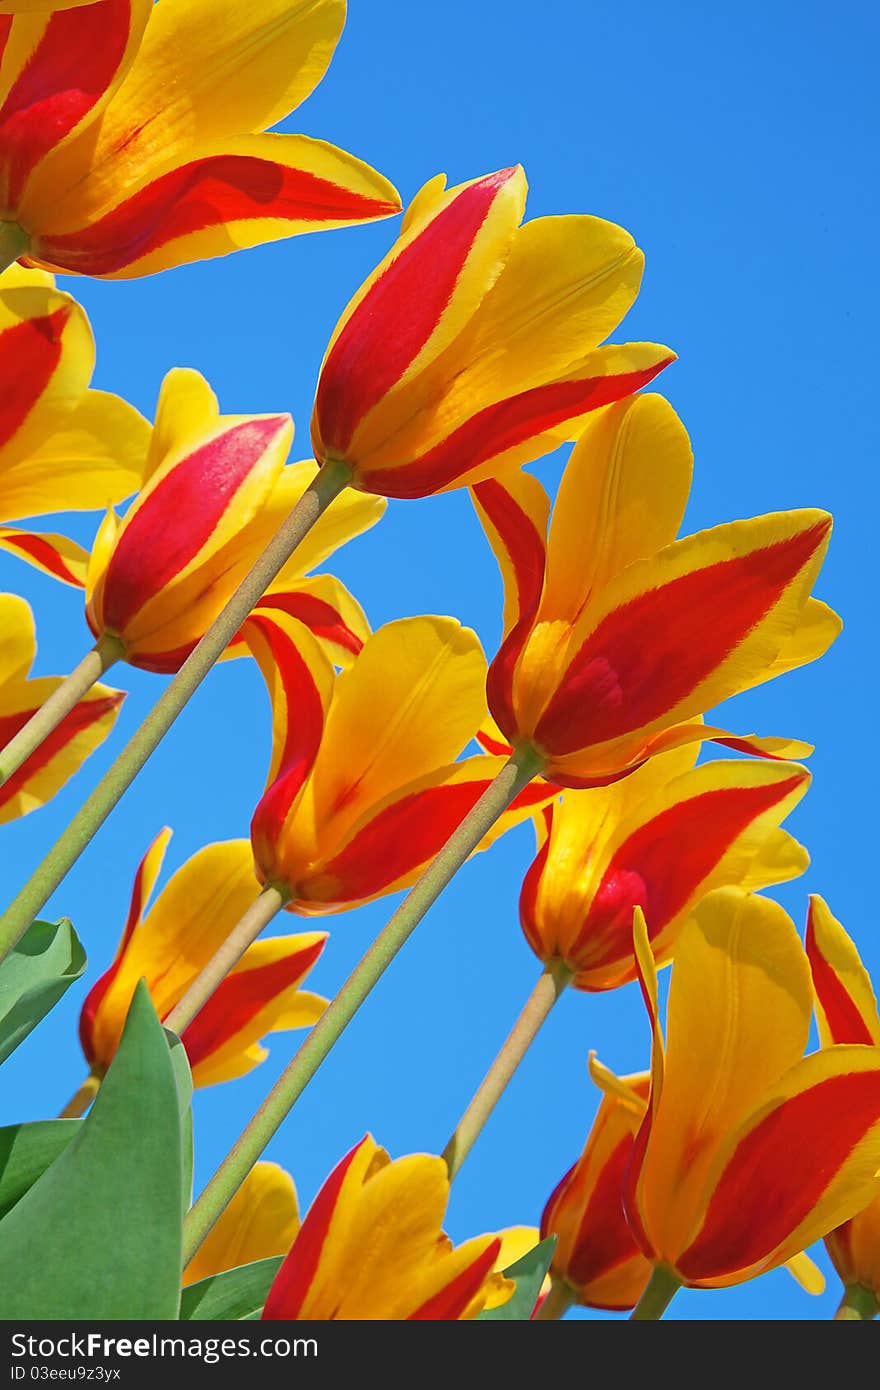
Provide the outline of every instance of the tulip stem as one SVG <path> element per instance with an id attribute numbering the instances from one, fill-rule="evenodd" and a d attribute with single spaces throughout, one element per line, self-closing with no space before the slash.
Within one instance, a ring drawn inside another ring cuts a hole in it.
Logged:
<path id="1" fill-rule="evenodd" d="M 567 1281 L 556 1276 L 552 1276 L 551 1289 L 544 1299 L 540 1303 L 533 1315 L 533 1320 L 560 1320 L 575 1302 L 577 1297 L 576 1291 Z"/>
<path id="2" fill-rule="evenodd" d="M 76 706 L 114 662 L 123 655 L 123 646 L 117 638 L 108 634 L 103 636 L 0 752 L 0 786 L 14 775 Z"/>
<path id="3" fill-rule="evenodd" d="M 835 1314 L 835 1320 L 873 1320 L 880 1311 L 880 1304 L 872 1291 L 864 1285 L 856 1284 L 846 1287 L 840 1304 Z"/>
<path id="4" fill-rule="evenodd" d="M 85 1114 L 97 1094 L 100 1087 L 102 1078 L 97 1073 L 90 1073 L 63 1109 L 59 1113 L 58 1119 L 73 1118 L 78 1118 Z"/>
<path id="5" fill-rule="evenodd" d="M 456 1176 L 505 1090 L 556 1002 L 573 977 L 573 972 L 562 960 L 554 960 L 546 965 L 508 1037 L 488 1071 L 443 1151 L 451 1179 Z"/>
<path id="6" fill-rule="evenodd" d="M 541 760 L 530 746 L 514 753 L 401 903 L 297 1051 L 187 1216 L 184 1229 L 184 1261 L 189 1262 L 332 1048 L 433 903 L 517 795 L 540 772 Z"/>
<path id="7" fill-rule="evenodd" d="M 283 907 L 288 898 L 277 887 L 267 886 L 247 910 L 220 947 L 173 1009 L 163 1021 L 165 1027 L 179 1036 L 198 1014 L 249 947 Z"/>
<path id="8" fill-rule="evenodd" d="M 630 1316 L 630 1320 L 660 1320 L 681 1284 L 679 1279 L 672 1270 L 662 1265 L 655 1265 L 647 1285 Z"/>
<path id="9" fill-rule="evenodd" d="M 0 275 L 17 261 L 29 248 L 29 238 L 27 234 L 17 223 L 0 221 Z"/>
<path id="10" fill-rule="evenodd" d="M 325 463 L 255 564 L 77 814 L 0 919 L 0 961 L 13 949 L 102 825 L 268 587 L 323 512 L 351 481 L 348 466 L 335 460 Z"/>

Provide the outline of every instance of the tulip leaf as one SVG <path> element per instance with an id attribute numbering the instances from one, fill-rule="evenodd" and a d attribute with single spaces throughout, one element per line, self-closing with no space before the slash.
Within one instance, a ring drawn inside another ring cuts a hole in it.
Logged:
<path id="1" fill-rule="evenodd" d="M 83 1122 L 78 1119 L 61 1119 L 18 1124 L 0 1128 L 0 1218 L 7 1213 L 66 1148 L 81 1128 Z"/>
<path id="2" fill-rule="evenodd" d="M 0 966 L 0 1062 L 4 1061 L 83 973 L 86 962 L 85 952 L 69 920 L 62 919 L 55 924 L 36 920 Z"/>
<path id="3" fill-rule="evenodd" d="M 181 1123 L 182 1197 L 184 1217 L 190 1205 L 193 1187 L 194 1151 L 192 1113 L 191 1107 L 193 1091 L 192 1074 L 184 1044 L 178 1036 L 166 1028 L 165 1033 L 170 1052 L 177 1090 L 179 1114 Z"/>
<path id="4" fill-rule="evenodd" d="M 182 1152 L 179 1093 L 166 1036 L 157 1018 L 143 981 L 135 992 L 119 1047 L 86 1119 L 68 1146 L 0 1222 L 0 1305 L 7 1320 L 165 1320 L 178 1318 L 182 1246 Z"/>
<path id="5" fill-rule="evenodd" d="M 483 1310 L 478 1316 L 478 1320 L 529 1320 L 540 1295 L 541 1287 L 550 1265 L 556 1243 L 556 1236 L 549 1236 L 504 1271 L 505 1276 L 515 1281 L 516 1289 L 507 1303 L 499 1307 Z"/>
<path id="6" fill-rule="evenodd" d="M 180 1312 L 180 1320 L 244 1320 L 260 1315 L 270 1288 L 283 1261 L 283 1256 L 259 1260 L 209 1277 L 187 1287 L 182 1292 Z"/>

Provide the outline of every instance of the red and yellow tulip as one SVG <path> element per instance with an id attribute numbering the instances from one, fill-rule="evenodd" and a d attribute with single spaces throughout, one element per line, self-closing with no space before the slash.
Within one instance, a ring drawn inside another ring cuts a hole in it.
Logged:
<path id="1" fill-rule="evenodd" d="M 140 487 L 149 443 L 149 426 L 135 409 L 116 396 L 89 388 L 95 364 L 95 344 L 86 314 L 71 296 L 56 289 L 52 275 L 15 265 L 0 276 L 0 522 L 58 512 L 102 509 L 117 503 Z M 69 580 L 68 562 L 78 549 L 60 537 L 28 536 L 0 527 L 0 543 L 28 546 L 49 570 Z"/>
<path id="2" fill-rule="evenodd" d="M 637 1245 L 625 1219 L 622 1194 L 624 1177 L 632 1155 L 634 1139 L 642 1123 L 649 1086 L 648 1074 L 622 1078 L 619 1091 L 604 1095 L 583 1152 L 552 1193 L 542 1214 L 540 1238 L 556 1235 L 557 1241 L 550 1269 L 554 1284 L 561 1284 L 571 1301 L 593 1308 L 620 1310 L 635 1306 L 651 1275 L 651 1266 Z"/>
<path id="3" fill-rule="evenodd" d="M 106 737 L 114 725 L 124 694 L 101 685 L 95 685 L 20 768 L 0 786 L 0 824 L 22 816 L 44 804 L 62 787 Z M 0 597 L 0 751 L 4 748 L 63 681 L 57 677 L 28 678 L 37 651 L 32 611 L 23 598 L 3 593 Z"/>
<path id="4" fill-rule="evenodd" d="M 777 903 L 736 889 L 723 887 L 702 900 L 679 936 L 672 971 L 667 1017 L 668 1047 L 664 1047 L 658 1012 L 656 975 L 643 915 L 636 908 L 634 936 L 642 990 L 653 1030 L 650 1103 L 636 1141 L 624 1188 L 627 1219 L 646 1258 L 688 1286 L 708 1288 L 734 1285 L 777 1267 L 863 1209 L 880 1191 L 880 1046 L 835 1045 L 803 1057 L 808 1040 L 813 1000 L 808 962 L 792 922 Z"/>
<path id="5" fill-rule="evenodd" d="M 338 677 L 311 632 L 284 612 L 260 610 L 245 623 L 244 634 L 263 672 L 273 706 L 273 753 L 266 791 L 256 809 L 250 830 L 260 879 L 282 890 L 288 910 L 308 915 L 343 910 L 409 886 L 438 851 L 504 765 L 504 758 L 482 755 L 455 761 L 476 733 L 485 710 L 485 659 L 475 634 L 447 617 L 418 617 L 391 623 L 369 636 L 351 666 Z M 526 788 L 496 825 L 493 838 L 554 795 L 543 783 Z"/>
<path id="6" fill-rule="evenodd" d="M 291 1176 L 276 1163 L 259 1161 L 250 1171 L 219 1219 L 185 1269 L 182 1283 L 186 1286 L 236 1267 L 267 1258 L 286 1255 L 300 1227 L 297 1193 Z"/>
<path id="7" fill-rule="evenodd" d="M 0 543 L 34 564 L 85 589 L 87 621 L 96 638 L 112 638 L 124 660 L 143 669 L 168 673 L 176 671 L 208 628 L 315 476 L 316 466 L 311 460 L 284 466 L 294 431 L 289 415 L 223 416 L 209 384 L 195 370 L 173 369 L 163 382 L 141 490 L 122 519 L 110 510 L 99 531 L 90 555 L 72 542 L 19 531 L 0 536 Z M 303 576 L 341 544 L 376 523 L 385 503 L 347 490 L 323 513 L 261 601 L 260 608 L 283 610 L 312 628 L 337 664 L 344 664 L 358 651 L 369 628 L 363 613 L 348 591 L 333 576 Z M 247 650 L 239 638 L 230 647 L 230 656 Z"/>
<path id="8" fill-rule="evenodd" d="M 0 18 L 0 241 L 8 253 L 55 270 L 111 278 L 138 276 L 300 233 L 369 221 L 395 214 L 401 205 L 393 187 L 370 167 L 334 146 L 299 135 L 263 133 L 300 104 L 317 85 L 327 68 L 344 23 L 346 0 L 158 0 L 102 0 L 83 6 Z"/>
<path id="9" fill-rule="evenodd" d="M 125 928 L 113 964 L 93 986 L 82 1007 L 79 1036 L 93 1075 L 103 1075 L 114 1056 L 137 983 L 144 978 L 159 1017 L 166 1018 L 258 895 L 250 847 L 244 839 L 209 845 L 196 853 L 174 874 L 149 910 L 144 912 L 158 877 L 171 832 L 166 829 L 153 842 L 137 870 Z M 299 988 L 323 949 L 326 933 L 313 932 L 298 935 L 265 938 L 252 945 L 182 1034 L 196 1086 L 209 1085 L 245 1074 L 268 1056 L 259 1040 L 269 1033 L 310 1027 L 323 1012 L 326 1000 Z"/>
<path id="10" fill-rule="evenodd" d="M 880 1046 L 880 1017 L 872 984 L 853 943 L 842 926 L 832 915 L 823 899 L 817 895 L 811 898 L 806 943 L 816 999 L 816 1010 L 820 1039 L 823 1045 L 844 1044 Z M 847 1289 L 857 1286 L 869 1292 L 880 1309 L 880 1198 L 879 1194 L 868 1206 L 829 1234 L 825 1243 L 835 1268 Z"/>
<path id="11" fill-rule="evenodd" d="M 368 1135 L 345 1156 L 328 1177 L 310 1208 L 268 1295 L 262 1318 L 273 1320 L 462 1320 L 474 1318 L 485 1307 L 502 1305 L 512 1294 L 514 1285 L 493 1271 L 502 1246 L 499 1236 L 481 1236 L 454 1247 L 442 1229 L 449 1193 L 449 1174 L 442 1158 L 420 1154 L 394 1160 Z"/>
<path id="12" fill-rule="evenodd" d="M 566 466 L 547 539 L 549 500 L 536 478 L 520 473 L 480 483 L 472 490 L 477 508 L 500 565 L 505 585 L 504 641 L 489 671 L 489 707 L 508 743 L 532 745 L 543 760 L 545 777 L 565 787 L 602 786 L 632 771 L 652 755 L 698 740 L 713 739 L 739 749 L 773 756 L 800 755 L 804 746 L 736 736 L 700 723 L 701 714 L 724 699 L 822 655 L 841 629 L 836 614 L 809 596 L 829 539 L 831 517 L 817 510 L 783 512 L 727 524 L 675 541 L 690 487 L 692 459 L 688 436 L 665 399 L 648 393 L 612 405 L 587 425 Z"/>
<path id="13" fill-rule="evenodd" d="M 645 385 L 675 357 L 668 348 L 648 343 L 598 346 L 625 316 L 639 290 L 644 258 L 627 231 L 589 216 L 544 217 L 522 225 L 527 183 L 522 169 L 514 166 L 447 190 L 442 174 L 425 185 L 407 211 L 399 240 L 349 303 L 335 329 L 322 366 L 312 421 L 313 448 L 318 461 L 341 460 L 350 468 L 354 487 L 392 497 L 413 498 L 476 481 L 535 459 L 579 434 L 588 413 Z"/>
<path id="14" fill-rule="evenodd" d="M 573 973 L 572 985 L 583 990 L 610 990 L 636 977 L 631 930 L 633 909 L 638 905 L 645 913 L 658 966 L 670 960 L 679 931 L 697 900 L 714 888 L 729 885 L 758 890 L 802 874 L 809 861 L 806 850 L 779 825 L 806 792 L 810 778 L 804 767 L 781 761 L 717 761 L 693 767 L 698 745 L 690 744 L 652 759 L 626 778 L 601 789 L 568 791 L 538 818 L 539 852 L 526 875 L 520 898 L 520 921 L 528 943 L 543 962 L 563 961 Z"/>

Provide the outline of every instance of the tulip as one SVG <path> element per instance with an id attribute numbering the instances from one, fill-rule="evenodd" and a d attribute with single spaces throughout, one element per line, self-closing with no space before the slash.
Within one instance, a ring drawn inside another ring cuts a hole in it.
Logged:
<path id="1" fill-rule="evenodd" d="M 840 923 L 831 914 L 824 900 L 816 894 L 810 901 L 806 943 L 816 999 L 816 1012 L 821 1045 L 845 1044 L 880 1045 L 880 1018 L 871 982 L 854 945 Z M 880 1196 L 826 1237 L 826 1248 L 846 1290 L 838 1317 L 845 1319 L 874 1317 L 880 1310 Z"/>
<path id="2" fill-rule="evenodd" d="M 651 1266 L 637 1245 L 624 1217 L 622 1190 L 624 1176 L 633 1151 L 634 1140 L 644 1118 L 644 1104 L 649 1088 L 648 1074 L 622 1078 L 623 1088 L 616 1094 L 604 1095 L 582 1154 L 557 1185 L 544 1208 L 540 1231 L 541 1239 L 554 1234 L 557 1239 L 551 1266 L 555 1315 L 574 1303 L 593 1308 L 617 1310 L 633 1308 L 650 1278 Z"/>
<path id="3" fill-rule="evenodd" d="M 50 800 L 108 735 L 115 722 L 124 694 L 101 685 L 96 686 L 71 710 L 41 747 L 26 760 L 14 775 L 0 785 L 0 824 L 25 815 Z M 28 678 L 36 653 L 36 639 L 32 613 L 24 599 L 10 594 L 0 594 L 0 752 L 62 681 L 59 677 Z"/>
<path id="4" fill-rule="evenodd" d="M 497 775 L 505 759 L 482 755 L 455 761 L 476 732 L 484 712 L 485 660 L 475 634 L 451 619 L 424 616 L 390 623 L 370 636 L 348 670 L 337 677 L 313 635 L 282 612 L 257 611 L 246 624 L 246 637 L 266 679 L 273 705 L 273 754 L 266 791 L 255 811 L 250 830 L 260 880 L 278 889 L 288 910 L 307 915 L 334 912 L 361 904 L 410 885 Z M 496 824 L 492 839 L 553 796 L 553 790 L 537 783 L 522 794 Z"/>
<path id="5" fill-rule="evenodd" d="M 701 713 L 722 700 L 822 655 L 840 631 L 839 619 L 809 594 L 827 545 L 832 519 L 818 510 L 783 512 L 724 525 L 675 541 L 690 487 L 692 455 L 686 432 L 668 402 L 651 394 L 632 397 L 601 412 L 585 429 L 566 467 L 547 539 L 548 498 L 536 479 L 522 473 L 480 483 L 472 494 L 502 571 L 506 594 L 504 640 L 488 674 L 489 709 L 509 745 L 534 748 L 546 778 L 567 787 L 601 786 L 634 770 L 654 754 L 707 738 L 762 755 L 785 756 L 804 746 L 732 735 L 700 723 Z"/>
<path id="6" fill-rule="evenodd" d="M 653 1031 L 650 1104 L 637 1137 L 624 1188 L 625 1212 L 636 1241 L 656 1271 L 635 1317 L 657 1316 L 678 1284 L 707 1288 L 735 1285 L 781 1265 L 864 1208 L 880 1189 L 880 1047 L 834 1045 L 805 1057 L 813 1002 L 809 966 L 792 922 L 778 904 L 734 888 L 722 888 L 704 897 L 679 936 L 672 972 L 667 1015 L 668 1051 L 664 1047 L 658 1012 L 656 975 L 643 914 L 635 909 L 635 947 L 642 990 Z"/>
<path id="7" fill-rule="evenodd" d="M 296 1189 L 290 1175 L 276 1163 L 260 1162 L 252 1169 L 214 1228 L 184 1271 L 182 1283 L 186 1286 L 237 1267 L 264 1259 L 286 1255 L 300 1227 Z"/>
<path id="8" fill-rule="evenodd" d="M 314 477 L 316 467 L 310 461 L 284 466 L 294 430 L 289 415 L 222 416 L 212 389 L 196 371 L 175 368 L 162 384 L 143 486 L 122 519 L 109 511 L 89 554 L 70 542 L 55 547 L 54 538 L 18 536 L 9 546 L 38 566 L 85 589 L 88 627 L 113 659 L 120 657 L 138 668 L 164 673 L 176 672 L 222 609 Z M 344 664 L 359 650 L 368 629 L 363 612 L 341 584 L 330 576 L 302 577 L 339 545 L 377 522 L 385 504 L 347 492 L 324 513 L 260 602 L 269 609 L 281 608 L 309 626 L 326 643 L 332 659 Z M 237 636 L 228 654 L 241 654 L 247 647 Z M 72 573 L 60 574 L 63 561 Z"/>
<path id="9" fill-rule="evenodd" d="M 116 396 L 89 388 L 95 364 L 95 346 L 88 320 L 81 306 L 69 295 L 56 290 L 51 274 L 14 265 L 0 276 L 0 522 L 58 512 L 105 508 L 122 500 L 140 486 L 149 442 L 149 426 L 136 410 Z M 76 582 L 79 548 L 59 537 L 31 535 L 0 527 L 0 543 L 11 549 L 28 550 L 47 569 L 70 582 Z"/>
<path id="10" fill-rule="evenodd" d="M 810 778 L 805 769 L 788 762 L 747 760 L 711 762 L 694 768 L 696 745 L 690 744 L 652 759 L 628 777 L 599 790 L 569 791 L 537 819 L 540 852 L 526 874 L 520 898 L 520 921 L 528 943 L 542 962 L 563 961 L 576 988 L 590 991 L 612 989 L 636 977 L 631 925 L 634 906 L 643 908 L 651 934 L 651 945 L 658 966 L 670 960 L 679 932 L 696 902 L 710 890 L 726 885 L 758 890 L 802 874 L 810 860 L 802 846 L 778 826 L 806 792 Z"/>
<path id="11" fill-rule="evenodd" d="M 521 226 L 526 194 L 525 174 L 518 165 L 446 190 L 443 175 L 429 181 L 409 208 L 398 241 L 350 302 L 335 329 L 320 373 L 312 424 L 313 448 L 319 462 L 343 461 L 355 487 L 389 497 L 410 498 L 464 485 L 533 460 L 579 434 L 588 413 L 641 387 L 675 358 L 668 348 L 648 343 L 598 346 L 618 325 L 637 296 L 644 259 L 629 234 L 614 224 L 589 216 L 544 217 Z"/>
<path id="12" fill-rule="evenodd" d="M 389 216 L 401 206 L 394 188 L 370 167 L 335 147 L 303 136 L 263 132 L 299 105 L 317 85 L 327 68 L 345 19 L 345 0 L 248 0 L 160 0 L 102 0 L 85 6 L 17 15 L 0 19 L 0 251 L 60 271 L 111 278 L 137 276 L 308 231 L 343 226 Z"/>
<path id="13" fill-rule="evenodd" d="M 368 1134 L 335 1167 L 313 1202 L 268 1295 L 262 1318 L 273 1320 L 459 1320 L 475 1318 L 482 1308 L 506 1302 L 514 1285 L 493 1272 L 501 1247 L 500 1237 L 482 1236 L 455 1248 L 441 1228 L 449 1196 L 448 1174 L 440 1157 L 418 1154 L 393 1161 Z"/>
<path id="14" fill-rule="evenodd" d="M 114 962 L 89 991 L 80 1016 L 80 1040 L 94 1078 L 103 1076 L 113 1058 L 137 983 L 144 978 L 159 1017 L 165 1019 L 258 893 L 248 841 L 240 840 L 208 845 L 196 853 L 174 874 L 149 911 L 144 911 L 161 868 L 171 831 L 163 830 L 151 844 L 136 874 L 127 921 Z M 300 987 L 321 953 L 327 934 L 314 932 L 262 940 L 249 948 L 203 1010 L 182 1035 L 196 1086 L 210 1085 L 244 1075 L 269 1055 L 259 1042 L 267 1033 L 310 1027 L 321 1014 L 326 1001 Z"/>

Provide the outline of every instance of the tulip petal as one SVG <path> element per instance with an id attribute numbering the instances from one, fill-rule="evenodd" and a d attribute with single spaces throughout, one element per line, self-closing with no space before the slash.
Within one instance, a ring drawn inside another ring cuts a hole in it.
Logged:
<path id="1" fill-rule="evenodd" d="M 824 1275 L 811 1258 L 804 1252 L 800 1252 L 785 1262 L 785 1267 L 798 1284 L 808 1293 L 814 1296 L 819 1296 L 824 1292 L 826 1287 Z"/>
<path id="2" fill-rule="evenodd" d="M 325 827 L 332 821 L 337 839 L 362 815 L 390 794 L 456 758 L 475 733 L 485 709 L 485 659 L 476 635 L 452 619 L 426 616 L 389 623 L 370 636 L 353 667 L 338 677 L 323 744 L 313 774 L 316 823 Z"/>
<path id="3" fill-rule="evenodd" d="M 519 167 L 499 171 L 450 190 L 439 201 L 430 220 L 419 220 L 395 245 L 347 306 L 334 333 L 322 368 L 313 417 L 313 441 L 319 461 L 333 454 L 358 459 L 357 431 L 392 390 L 405 391 L 431 361 L 436 360 L 463 329 L 501 271 L 524 208 L 526 178 Z"/>
<path id="4" fill-rule="evenodd" d="M 78 10 L 73 9 L 14 20 L 6 37 L 0 81 L 0 154 L 7 165 L 5 205 L 16 208 L 30 173 L 46 154 L 94 121 L 119 85 L 137 49 L 152 8 L 152 0 L 103 0 Z"/>
<path id="5" fill-rule="evenodd" d="M 263 1259 L 286 1254 L 299 1229 L 298 1201 L 293 1181 L 287 1172 L 275 1163 L 261 1161 L 252 1168 L 221 1216 L 185 1269 L 182 1281 L 184 1287 L 227 1270 Z"/>
<path id="6" fill-rule="evenodd" d="M 549 537 L 546 587 L 541 609 L 541 620 L 574 622 L 588 602 L 630 563 L 654 554 L 675 540 L 684 515 L 692 477 L 692 452 L 687 434 L 673 408 L 658 394 L 643 394 L 620 401 L 593 417 L 573 451 L 562 478 Z"/>
<path id="7" fill-rule="evenodd" d="M 283 589 L 277 583 L 272 586 L 254 610 L 259 613 L 281 610 L 304 625 L 320 640 L 332 662 L 339 667 L 348 667 L 360 652 L 370 632 L 369 624 L 361 607 L 343 584 L 329 574 L 296 581 L 291 589 Z"/>
<path id="8" fill-rule="evenodd" d="M 679 936 L 668 1003 L 666 1066 L 662 1097 L 652 1123 L 640 1200 L 659 1256 L 672 1259 L 686 1246 L 703 1213 L 705 1184 L 721 1143 L 801 1056 L 809 1036 L 812 999 L 807 963 L 793 924 L 778 903 L 725 887 L 703 898 Z"/>
<path id="9" fill-rule="evenodd" d="M 842 631 L 843 623 L 839 615 L 821 600 L 810 597 L 805 605 L 798 624 L 791 636 L 784 644 L 763 680 L 768 680 L 809 663 L 824 655 Z"/>
<path id="10" fill-rule="evenodd" d="M 595 605 L 589 605 L 570 635 L 568 669 L 534 729 L 537 742 L 559 754 L 609 742 L 638 729 L 646 736 L 757 683 L 795 629 L 826 549 L 831 522 L 826 513 L 807 510 L 772 515 L 718 527 L 675 543 L 651 558 L 635 562 L 613 580 Z"/>
<path id="11" fill-rule="evenodd" d="M 730 1140 L 718 1162 L 705 1207 L 705 1217 L 694 1239 L 675 1264 L 687 1281 L 715 1285 L 737 1282 L 784 1262 L 863 1209 L 880 1190 L 880 1048 L 844 1045 L 829 1048 L 799 1060 L 783 1077 L 767 1100 Z"/>
<path id="12" fill-rule="evenodd" d="M 71 586 L 84 589 L 89 563 L 89 553 L 75 542 L 59 534 L 26 532 L 15 528 L 0 528 L 0 547 L 26 561 L 34 567 Z"/>
<path id="13" fill-rule="evenodd" d="M 297 877 L 297 911 L 320 913 L 351 907 L 410 885 L 450 837 L 505 764 L 506 759 L 480 756 L 431 771 L 420 779 L 404 785 L 368 808 L 349 830 L 340 848 L 321 864 Z M 553 789 L 537 781 L 524 790 L 476 850 L 484 849 L 508 828 L 534 814 L 535 808 L 554 796 Z"/>
<path id="14" fill-rule="evenodd" d="M 811 895 L 806 937 L 806 949 L 812 975 L 820 1039 L 824 1047 L 834 1043 L 880 1044 L 880 1020 L 876 998 L 869 975 L 863 965 L 853 942 L 819 895 Z"/>
<path id="15" fill-rule="evenodd" d="M 394 216 L 400 207 L 394 188 L 367 164 L 330 144 L 301 135 L 257 134 L 224 141 L 221 145 L 200 147 L 195 157 L 153 179 L 96 220 L 78 224 L 74 209 L 69 213 L 70 227 L 49 221 L 33 245 L 32 257 L 49 268 L 112 279 L 140 276 L 290 236 Z"/>
<path id="16" fill-rule="evenodd" d="M 46 510 L 37 499 L 33 511 L 28 504 L 28 494 L 14 484 L 8 504 L 5 493 L 7 471 L 45 443 L 48 436 L 65 423 L 67 415 L 81 400 L 88 387 L 95 361 L 94 345 L 88 321 L 82 308 L 66 294 L 39 286 L 5 289 L 0 281 L 0 450 L 0 518 L 9 519 Z M 64 494 L 56 491 L 53 511 L 64 509 Z"/>
<path id="17" fill-rule="evenodd" d="M 170 456 L 181 457 L 192 450 L 202 440 L 216 433 L 220 420 L 219 402 L 216 395 L 203 375 L 194 369 L 177 367 L 168 371 L 161 383 L 148 456 L 143 479 L 144 486 Z"/>
<path id="18" fill-rule="evenodd" d="M 432 1294 L 408 1315 L 408 1320 L 458 1320 L 475 1316 L 486 1303 L 482 1300 L 473 1305 L 497 1261 L 500 1250 L 500 1240 L 483 1237 L 467 1242 L 449 1254 L 441 1275 L 435 1275 L 432 1283 L 444 1282 L 438 1291 Z"/>
<path id="19" fill-rule="evenodd" d="M 43 805 L 63 786 L 107 736 L 114 725 L 124 694 L 97 683 L 19 768 L 0 787 L 0 824 L 22 816 Z M 62 682 L 62 678 L 50 677 L 0 686 L 0 750 L 24 726 Z"/>
<path id="20" fill-rule="evenodd" d="M 265 1050 L 254 1051 L 255 1044 L 267 1034 L 285 1026 L 301 984 L 320 955 L 326 941 L 326 933 L 313 932 L 258 941 L 253 944 L 181 1035 L 192 1068 L 194 1085 L 202 1087 L 243 1075 L 267 1055 Z"/>
<path id="21" fill-rule="evenodd" d="M 36 654 L 36 639 L 33 615 L 25 599 L 13 594 L 0 594 L 0 691 L 9 684 L 20 683 L 28 676 Z"/>

